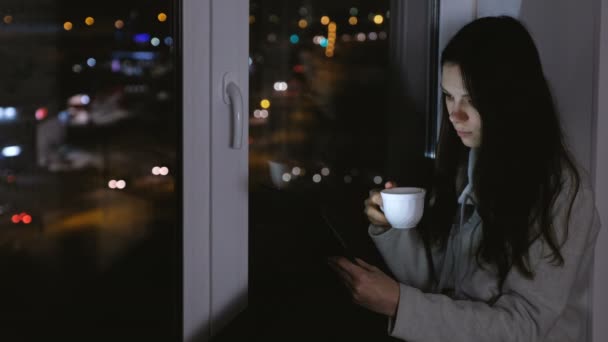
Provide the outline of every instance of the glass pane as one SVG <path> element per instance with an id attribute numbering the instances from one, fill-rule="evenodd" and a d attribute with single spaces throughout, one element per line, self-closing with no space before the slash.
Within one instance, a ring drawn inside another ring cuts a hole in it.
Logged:
<path id="1" fill-rule="evenodd" d="M 397 94 L 394 85 L 400 82 L 391 56 L 396 51 L 392 21 L 391 1 L 288 1 L 250 0 L 250 223 L 251 255 L 250 282 L 250 309 L 256 333 L 265 338 L 292 336 L 296 330 L 303 340 L 326 334 L 345 340 L 365 337 L 375 341 L 386 338 L 386 320 L 353 304 L 339 280 L 326 265 L 326 256 L 341 254 L 339 243 L 323 219 L 324 213 L 356 254 L 371 263 L 385 267 L 367 232 L 367 222 L 363 212 L 363 202 L 371 189 L 381 187 L 389 179 L 404 185 L 420 185 L 422 165 L 404 163 L 403 160 L 425 160 L 424 147 L 427 137 L 424 119 L 419 130 L 406 125 L 415 114 L 397 100 L 408 97 L 407 93 Z"/>
<path id="2" fill-rule="evenodd" d="M 176 340 L 180 330 L 180 206 L 181 192 L 175 176 L 181 173 L 179 161 L 181 128 L 180 97 L 176 91 L 181 76 L 176 71 L 176 1 L 106 0 L 102 1 L 48 0 L 3 0 L 0 9 L 0 175 L 0 313 L 2 341 L 57 340 L 105 341 Z"/>

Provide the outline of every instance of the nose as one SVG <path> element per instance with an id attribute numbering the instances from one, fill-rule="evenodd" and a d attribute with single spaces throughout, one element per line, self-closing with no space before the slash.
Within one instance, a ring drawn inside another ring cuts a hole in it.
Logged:
<path id="1" fill-rule="evenodd" d="M 456 108 L 450 112 L 449 117 L 449 118 L 452 123 L 456 123 L 463 122 L 467 121 L 469 117 L 467 113 L 459 108 Z"/>

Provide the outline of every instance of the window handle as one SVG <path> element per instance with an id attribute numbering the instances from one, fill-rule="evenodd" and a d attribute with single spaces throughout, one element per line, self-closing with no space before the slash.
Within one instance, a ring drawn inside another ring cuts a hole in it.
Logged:
<path id="1" fill-rule="evenodd" d="M 239 86 L 237 85 L 232 73 L 228 73 L 224 75 L 224 90 L 223 95 L 225 103 L 230 105 L 232 134 L 232 141 L 231 148 L 236 149 L 242 149 L 243 129 L 244 125 L 243 122 L 244 118 L 243 111 L 243 101 L 241 92 Z"/>

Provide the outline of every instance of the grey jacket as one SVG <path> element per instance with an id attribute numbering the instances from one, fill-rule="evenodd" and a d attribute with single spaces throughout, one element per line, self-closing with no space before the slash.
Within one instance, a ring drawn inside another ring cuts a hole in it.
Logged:
<path id="1" fill-rule="evenodd" d="M 556 266 L 551 263 L 551 258 L 543 258 L 550 250 L 542 239 L 536 240 L 530 248 L 530 260 L 535 276 L 531 281 L 514 268 L 508 273 L 503 289 L 499 292 L 496 274 L 478 266 L 474 254 L 479 241 L 482 223 L 476 210 L 465 223 L 453 225 L 446 250 L 432 250 L 434 264 L 439 281 L 438 287 L 431 284 L 426 254 L 416 229 L 384 229 L 371 225 L 368 232 L 387 264 L 400 284 L 400 297 L 396 316 L 389 320 L 388 332 L 391 336 L 411 342 L 454 342 L 511 341 L 584 342 L 591 341 L 590 326 L 592 309 L 590 301 L 595 241 L 600 227 L 599 217 L 594 204 L 594 196 L 589 186 L 582 181 L 578 193 L 574 194 L 566 182 L 565 190 L 559 195 L 554 208 L 554 225 L 560 242 L 565 241 L 561 249 L 564 260 L 564 266 Z M 569 200 L 576 195 L 570 219 L 567 238 L 563 236 Z M 444 288 L 454 289 L 448 294 L 441 294 Z"/>

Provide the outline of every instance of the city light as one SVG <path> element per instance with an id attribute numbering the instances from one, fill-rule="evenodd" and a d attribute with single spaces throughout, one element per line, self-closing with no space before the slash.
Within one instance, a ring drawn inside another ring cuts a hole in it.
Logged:
<path id="1" fill-rule="evenodd" d="M 0 119 L 13 120 L 15 119 L 17 115 L 17 111 L 15 107 L 7 107 L 3 109 L 3 110 L 0 114 Z"/>
<path id="2" fill-rule="evenodd" d="M 126 186 L 126 182 L 123 180 L 110 180 L 108 183 L 108 187 L 111 189 L 124 189 Z"/>
<path id="3" fill-rule="evenodd" d="M 96 64 L 96 59 L 94 58 L 91 58 L 87 59 L 87 65 L 90 67 L 94 67 Z"/>
<path id="4" fill-rule="evenodd" d="M 146 43 L 150 41 L 151 37 L 151 35 L 147 33 L 138 33 L 133 36 L 133 39 L 135 43 Z"/>
<path id="5" fill-rule="evenodd" d="M 23 213 L 12 215 L 11 220 L 11 222 L 15 224 L 19 224 L 21 222 L 25 224 L 29 224 L 32 223 L 32 216 L 25 212 L 21 212 Z"/>
<path id="6" fill-rule="evenodd" d="M 268 109 L 269 108 L 271 104 L 269 100 L 268 99 L 264 99 L 260 102 L 260 106 L 264 109 Z"/>
<path id="7" fill-rule="evenodd" d="M 366 40 L 366 36 L 365 33 L 361 33 L 363 32 L 359 33 L 356 36 L 357 41 L 362 42 Z"/>
<path id="8" fill-rule="evenodd" d="M 378 176 L 376 176 L 373 178 L 373 182 L 376 184 L 381 184 L 383 180 L 382 177 Z"/>
<path id="9" fill-rule="evenodd" d="M 306 28 L 308 25 L 308 21 L 304 19 L 300 19 L 298 22 L 298 26 L 302 29 Z"/>
<path id="10" fill-rule="evenodd" d="M 355 25 L 359 22 L 358 21 L 357 17 L 353 16 L 351 16 L 348 21 L 350 25 Z"/>
<path id="11" fill-rule="evenodd" d="M 296 34 L 292 34 L 290 37 L 290 42 L 293 44 L 297 44 L 299 41 L 299 36 Z"/>
<path id="12" fill-rule="evenodd" d="M 116 29 L 120 29 L 124 28 L 124 21 L 119 19 L 115 21 L 114 25 Z"/>
<path id="13" fill-rule="evenodd" d="M 336 36 L 337 24 L 334 22 L 332 22 L 328 24 L 328 37 L 326 41 L 326 48 L 325 55 L 328 57 L 333 57 L 334 53 Z"/>
<path id="14" fill-rule="evenodd" d="M 369 40 L 373 41 L 377 40 L 378 36 L 379 35 L 375 32 L 370 32 L 368 35 Z"/>
<path id="15" fill-rule="evenodd" d="M 273 33 L 269 33 L 271 34 L 268 34 L 267 39 L 269 42 L 276 42 L 277 38 L 277 35 Z"/>
<path id="16" fill-rule="evenodd" d="M 358 15 L 358 9 L 354 7 L 352 8 L 350 8 L 349 12 L 351 16 L 355 16 Z"/>
<path id="17" fill-rule="evenodd" d="M 117 59 L 113 59 L 111 63 L 111 70 L 114 72 L 119 72 L 121 69 L 121 64 L 120 60 Z"/>
<path id="18" fill-rule="evenodd" d="M 160 45 L 160 39 L 156 37 L 153 37 L 150 41 L 151 45 L 156 47 Z"/>
<path id="19" fill-rule="evenodd" d="M 35 113 L 35 117 L 37 120 L 41 120 L 45 119 L 48 115 L 48 109 L 44 107 L 40 107 L 42 108 L 38 108 Z"/>
<path id="20" fill-rule="evenodd" d="M 2 149 L 2 154 L 3 156 L 8 158 L 12 157 L 16 157 L 20 155 L 22 150 L 20 146 L 7 146 Z"/>
<path id="21" fill-rule="evenodd" d="M 328 25 L 330 21 L 330 18 L 327 16 L 322 16 L 320 21 L 322 25 Z"/>
<path id="22" fill-rule="evenodd" d="M 352 176 L 348 175 L 344 176 L 344 182 L 348 184 L 350 184 L 352 181 Z"/>
<path id="23" fill-rule="evenodd" d="M 300 175 L 301 173 L 301 168 L 296 166 L 297 167 L 293 167 L 292 172 L 293 175 L 296 176 Z"/>
<path id="24" fill-rule="evenodd" d="M 4 16 L 3 21 L 7 25 L 12 23 L 13 21 L 13 16 L 9 15 L 5 15 L 7 16 Z"/>
<path id="25" fill-rule="evenodd" d="M 314 174 L 312 178 L 313 182 L 317 183 L 321 182 L 322 178 L 321 175 L 317 174 Z"/>
<path id="26" fill-rule="evenodd" d="M 161 22 L 165 22 L 167 19 L 167 15 L 164 13 L 162 12 L 157 15 L 157 18 L 160 23 Z"/>
<path id="27" fill-rule="evenodd" d="M 286 82 L 282 82 L 282 81 L 280 82 L 275 82 L 273 88 L 277 91 L 286 91 L 288 88 L 288 86 Z"/>
<path id="28" fill-rule="evenodd" d="M 68 31 L 72 30 L 73 26 L 74 25 L 70 22 L 68 21 L 63 24 L 63 26 L 64 30 Z"/>
<path id="29" fill-rule="evenodd" d="M 330 169 L 326 167 L 324 168 L 322 168 L 321 173 L 324 176 L 328 176 L 330 173 Z"/>
<path id="30" fill-rule="evenodd" d="M 373 18 L 374 23 L 379 25 L 383 23 L 384 19 L 382 15 L 378 14 L 379 15 L 375 15 Z"/>
<path id="31" fill-rule="evenodd" d="M 289 182 L 290 181 L 292 176 L 288 173 L 284 173 L 282 176 L 282 180 L 285 182 Z"/>
<path id="32" fill-rule="evenodd" d="M 75 73 L 80 73 L 82 70 L 82 66 L 79 64 L 75 64 L 74 66 L 73 64 L 72 71 Z"/>
<path id="33" fill-rule="evenodd" d="M 165 176 L 169 174 L 169 170 L 167 167 L 163 166 L 163 167 L 156 166 L 152 168 L 152 174 L 158 176 Z"/>
<path id="34" fill-rule="evenodd" d="M 267 117 L 268 119 L 269 112 L 265 109 L 264 109 L 260 111 L 260 118 L 266 119 Z"/>
<path id="35" fill-rule="evenodd" d="M 81 104 L 86 106 L 87 105 L 90 103 L 90 97 L 88 95 L 84 94 L 80 96 L 80 102 Z"/>
<path id="36" fill-rule="evenodd" d="M 92 17 L 89 17 L 85 18 L 85 23 L 87 26 L 91 26 L 95 23 L 95 19 Z"/>

